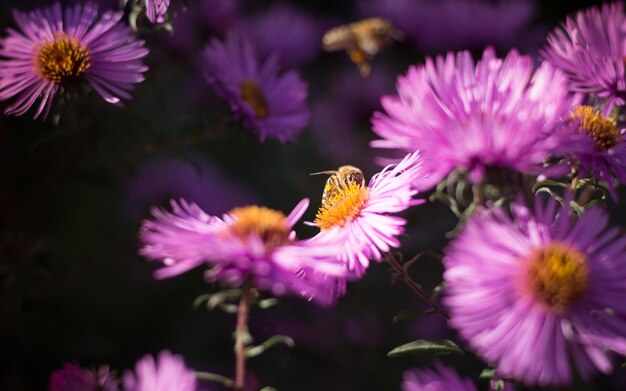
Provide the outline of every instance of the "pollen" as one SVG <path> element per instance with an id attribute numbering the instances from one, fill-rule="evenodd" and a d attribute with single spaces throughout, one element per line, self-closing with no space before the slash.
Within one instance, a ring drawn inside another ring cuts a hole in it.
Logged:
<path id="1" fill-rule="evenodd" d="M 240 207 L 234 208 L 229 214 L 235 217 L 235 221 L 229 228 L 230 232 L 245 240 L 254 235 L 259 237 L 265 245 L 267 250 L 270 251 L 289 242 L 290 228 L 286 216 L 282 213 L 278 211 L 264 207 L 254 206 Z"/>
<path id="2" fill-rule="evenodd" d="M 574 108 L 568 118 L 571 121 L 580 121 L 580 130 L 586 133 L 590 136 L 594 138 L 596 146 L 599 150 L 606 150 L 613 146 L 620 141 L 621 135 L 616 123 L 615 119 L 605 116 L 598 111 L 594 111 L 592 107 L 583 105 Z"/>
<path id="3" fill-rule="evenodd" d="M 550 311 L 561 314 L 566 311 L 570 303 L 584 294 L 588 285 L 589 272 L 587 258 L 584 254 L 569 245 L 559 242 L 553 242 L 535 250 L 531 255 L 528 262 L 527 287 L 533 296 L 547 307 Z"/>
<path id="4" fill-rule="evenodd" d="M 369 197 L 369 188 L 358 183 L 352 182 L 344 186 L 338 187 L 333 193 L 320 207 L 316 215 L 315 224 L 322 230 L 326 230 L 335 227 L 341 227 L 358 216 L 365 205 Z"/>
<path id="5" fill-rule="evenodd" d="M 245 81 L 240 84 L 241 92 L 242 93 L 241 98 L 246 102 L 251 105 L 255 113 L 255 117 L 259 119 L 265 118 L 268 116 L 269 110 L 267 100 L 265 95 L 261 89 L 255 81 L 249 80 L 250 81 Z"/>
<path id="6" fill-rule="evenodd" d="M 92 53 L 86 45 L 80 43 L 77 38 L 69 36 L 63 32 L 56 35 L 53 41 L 47 41 L 41 44 L 35 45 L 35 51 L 34 64 L 35 70 L 39 76 L 53 83 L 59 84 L 68 82 L 76 79 L 86 72 L 92 65 Z"/>

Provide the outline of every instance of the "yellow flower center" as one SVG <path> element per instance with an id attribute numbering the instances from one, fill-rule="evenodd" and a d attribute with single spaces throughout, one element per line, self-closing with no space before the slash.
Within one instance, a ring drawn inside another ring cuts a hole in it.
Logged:
<path id="1" fill-rule="evenodd" d="M 235 208 L 229 213 L 237 219 L 229 228 L 230 232 L 240 237 L 245 240 L 252 235 L 258 236 L 265 243 L 267 251 L 270 251 L 290 241 L 289 240 L 290 229 L 285 215 L 278 211 L 264 207 L 254 206 L 248 206 Z"/>
<path id="2" fill-rule="evenodd" d="M 61 32 L 56 35 L 53 41 L 47 41 L 41 44 L 37 44 L 35 47 L 34 67 L 36 72 L 43 78 L 51 82 L 59 84 L 76 79 L 92 66 L 92 53 L 86 45 L 80 43 L 78 39 L 70 37 L 65 33 Z"/>
<path id="3" fill-rule="evenodd" d="M 362 187 L 360 183 L 351 182 L 344 186 L 339 186 L 325 202 L 320 207 L 316 215 L 315 223 L 322 231 L 334 227 L 342 227 L 349 221 L 357 217 L 365 205 L 369 197 L 369 188 L 365 186 Z"/>
<path id="4" fill-rule="evenodd" d="M 605 116 L 598 111 L 594 111 L 592 107 L 588 106 L 577 106 L 567 118 L 571 121 L 580 121 L 580 130 L 586 133 L 590 136 L 594 138 L 596 146 L 599 150 L 606 150 L 620 141 L 621 135 L 616 123 L 615 119 Z"/>
<path id="5" fill-rule="evenodd" d="M 262 119 L 268 116 L 268 112 L 269 110 L 267 101 L 265 95 L 256 82 L 250 80 L 242 82 L 240 86 L 242 94 L 242 99 L 251 105 L 255 113 L 256 118 Z"/>
<path id="6" fill-rule="evenodd" d="M 562 313 L 566 311 L 569 304 L 584 293 L 587 288 L 589 273 L 586 256 L 582 253 L 569 245 L 558 242 L 553 242 L 535 250 L 531 255 L 528 264 L 527 287 L 533 296 L 544 304 L 553 312 Z"/>

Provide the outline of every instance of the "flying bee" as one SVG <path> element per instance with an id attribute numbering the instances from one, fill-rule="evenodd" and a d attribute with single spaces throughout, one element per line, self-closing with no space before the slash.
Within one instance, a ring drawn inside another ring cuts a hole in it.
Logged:
<path id="1" fill-rule="evenodd" d="M 393 39 L 399 40 L 403 38 L 403 33 L 395 29 L 391 22 L 385 19 L 374 17 L 348 24 L 339 26 L 327 31 L 322 38 L 323 49 L 330 52 L 342 50 L 346 50 L 350 58 L 357 66 L 361 76 L 367 77 L 371 70 L 370 62 L 381 49 L 391 43 Z"/>
<path id="2" fill-rule="evenodd" d="M 327 174 L 332 175 L 327 179 L 322 196 L 322 207 L 326 204 L 330 198 L 343 188 L 347 187 L 352 183 L 360 184 L 361 187 L 365 186 L 365 179 L 363 173 L 359 168 L 350 165 L 346 165 L 340 167 L 336 170 L 318 172 L 310 174 L 311 175 Z"/>

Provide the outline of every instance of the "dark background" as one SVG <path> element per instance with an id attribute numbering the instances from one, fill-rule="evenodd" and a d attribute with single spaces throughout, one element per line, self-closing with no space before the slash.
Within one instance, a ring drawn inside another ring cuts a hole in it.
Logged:
<path id="1" fill-rule="evenodd" d="M 33 120 L 31 112 L 22 117 L 0 117 L 0 352 L 0 390 L 45 390 L 50 372 L 70 360 L 89 367 L 107 363 L 121 374 L 145 354 L 167 349 L 183 355 L 192 368 L 233 375 L 232 333 L 235 317 L 218 311 L 194 310 L 191 304 L 198 295 L 216 290 L 203 282 L 201 269 L 159 282 L 151 278 L 156 266 L 137 255 L 137 232 L 151 205 L 167 205 L 168 198 L 182 196 L 199 203 L 208 213 L 220 214 L 239 204 L 258 203 L 288 212 L 304 196 L 313 201 L 304 219 L 313 220 L 325 179 L 307 174 L 351 163 L 362 168 L 368 177 L 379 170 L 373 159 L 379 154 L 367 146 L 374 137 L 368 120 L 383 93 L 393 93 L 395 77 L 428 54 L 408 42 L 399 42 L 378 56 L 371 79 L 360 79 L 344 53 L 320 53 L 315 60 L 299 68 L 309 84 L 313 121 L 295 142 L 284 144 L 271 140 L 259 144 L 257 137 L 232 120 L 226 103 L 213 96 L 198 74 L 198 53 L 212 35 L 222 36 L 191 17 L 193 35 L 177 36 L 145 26 L 140 32 L 151 52 L 146 61 L 151 68 L 123 110 L 108 104 L 94 94 L 67 107 L 56 107 L 61 119 Z M 398 390 L 404 369 L 432 365 L 432 356 L 387 359 L 386 353 L 394 347 L 417 338 L 455 336 L 437 315 L 392 324 L 394 313 L 427 308 L 404 284 L 392 284 L 387 265 L 372 264 L 363 280 L 349 284 L 348 294 L 330 309 L 293 298 L 282 298 L 279 307 L 251 313 L 251 330 L 258 342 L 274 334 L 290 334 L 297 343 L 293 350 L 281 346 L 250 362 L 250 384 L 273 386 L 282 390 Z M 425 248 L 439 252 L 446 243 L 445 235 L 456 223 L 445 205 L 429 203 L 409 210 L 405 215 L 409 222 L 402 251 L 408 259 Z M 536 13 L 514 44 L 533 54 L 542 42 L 541 38 L 533 48 L 529 37 L 543 36 L 569 13 L 596 2 L 574 1 L 537 2 Z M 348 1 L 291 1 L 329 26 L 360 18 L 356 4 Z M 430 290 L 440 281 L 442 268 L 438 261 L 425 259 L 410 270 L 416 280 Z M 15 27 L 10 11 L 14 8 L 26 11 L 50 1 L 7 0 L 0 3 L 0 27 Z M 597 377 L 595 384 L 576 388 L 582 390 L 617 390 L 626 388 L 624 368 L 614 377 Z M 468 357 L 440 357 L 466 375 L 476 378 L 484 365 Z M 261 13 L 273 3 L 241 1 L 240 16 Z M 612 205 L 613 223 L 624 224 L 625 209 Z M 296 228 L 301 238 L 313 235 L 315 230 L 301 225 Z M 173 0 L 174 11 L 184 17 L 178 0 Z M 469 48 L 479 54 L 488 41 Z M 453 45 L 439 51 L 464 49 Z M 497 47 L 504 54 L 508 47 Z"/>

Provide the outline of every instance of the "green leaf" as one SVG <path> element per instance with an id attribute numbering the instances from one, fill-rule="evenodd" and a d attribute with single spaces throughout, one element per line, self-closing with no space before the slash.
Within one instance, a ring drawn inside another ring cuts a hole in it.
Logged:
<path id="1" fill-rule="evenodd" d="M 465 353 L 457 344 L 450 340 L 446 339 L 419 339 L 397 347 L 387 354 L 388 357 L 398 357 L 406 354 L 417 353 L 449 354 L 450 353 Z"/>
<path id="2" fill-rule="evenodd" d="M 396 323 L 400 321 L 416 319 L 424 315 L 428 315 L 436 313 L 437 312 L 433 309 L 428 309 L 430 310 L 422 311 L 409 311 L 411 310 L 402 311 L 397 314 L 393 317 L 393 323 Z"/>
<path id="3" fill-rule="evenodd" d="M 550 180 L 546 180 L 535 183 L 533 186 L 531 191 L 536 192 L 538 188 L 543 187 L 553 186 L 554 187 L 567 188 L 568 184 L 561 182 Z"/>
<path id="4" fill-rule="evenodd" d="M 278 335 L 271 337 L 260 345 L 256 346 L 252 346 L 248 347 L 245 351 L 245 357 L 250 358 L 255 357 L 263 353 L 268 349 L 278 344 L 284 344 L 290 348 L 292 348 L 295 346 L 295 342 L 291 337 L 282 335 Z"/>
<path id="5" fill-rule="evenodd" d="M 258 305 L 261 309 L 267 309 L 272 307 L 278 304 L 279 302 L 279 300 L 275 298 L 269 298 L 267 299 L 259 300 Z"/>
<path id="6" fill-rule="evenodd" d="M 225 377 L 221 375 L 209 372 L 195 372 L 196 379 L 209 381 L 219 383 L 226 387 L 230 388 L 234 387 L 235 383 L 232 379 Z"/>
<path id="7" fill-rule="evenodd" d="M 263 387 L 263 388 L 258 391 L 277 391 L 279 390 L 273 387 Z"/>
<path id="8" fill-rule="evenodd" d="M 479 378 L 483 379 L 487 378 L 490 379 L 494 377 L 495 375 L 495 369 L 493 368 L 485 368 L 481 373 L 479 376 Z"/>

